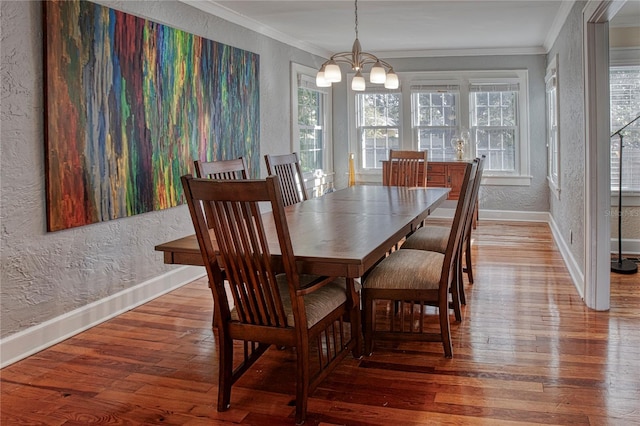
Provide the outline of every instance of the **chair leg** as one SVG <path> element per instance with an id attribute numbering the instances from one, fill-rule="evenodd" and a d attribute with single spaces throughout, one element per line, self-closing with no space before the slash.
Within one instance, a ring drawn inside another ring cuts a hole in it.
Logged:
<path id="1" fill-rule="evenodd" d="M 297 352 L 297 368 L 296 391 L 296 405 L 295 420 L 297 426 L 303 424 L 306 419 L 307 411 L 307 405 L 309 393 L 310 375 L 309 343 L 308 338 L 304 341 L 296 348 Z"/>
<path id="2" fill-rule="evenodd" d="M 466 297 L 464 287 L 464 275 L 462 263 L 462 251 L 461 249 L 460 253 L 457 266 L 459 296 L 461 305 L 466 305 Z"/>
<path id="3" fill-rule="evenodd" d="M 451 282 L 451 286 L 450 290 L 452 298 L 451 307 L 454 311 L 456 321 L 460 322 L 462 320 L 461 311 L 460 284 L 461 279 L 460 266 L 460 255 L 458 254 L 454 260 L 454 269 L 453 278 Z"/>
<path id="4" fill-rule="evenodd" d="M 230 402 L 231 388 L 233 380 L 233 340 L 222 335 L 221 331 L 219 329 L 219 337 L 220 341 L 219 350 L 219 383 L 217 409 L 219 411 L 226 411 L 230 406 Z"/>
<path id="5" fill-rule="evenodd" d="M 465 250 L 466 266 L 466 270 L 468 277 L 469 283 L 472 284 L 474 283 L 472 268 L 471 253 L 471 239 L 469 238 L 466 245 Z"/>
<path id="6" fill-rule="evenodd" d="M 447 298 L 441 298 L 439 305 L 439 316 L 440 328 L 444 352 L 446 358 L 452 358 L 452 344 L 451 340 L 450 327 L 448 306 L 448 302 Z"/>
<path id="7" fill-rule="evenodd" d="M 373 338 L 373 331 L 374 323 L 375 319 L 373 306 L 374 304 L 374 300 L 368 298 L 365 294 L 365 290 L 363 290 L 363 301 L 364 305 L 363 318 L 364 340 L 364 351 L 365 355 L 369 356 L 372 354 Z"/>

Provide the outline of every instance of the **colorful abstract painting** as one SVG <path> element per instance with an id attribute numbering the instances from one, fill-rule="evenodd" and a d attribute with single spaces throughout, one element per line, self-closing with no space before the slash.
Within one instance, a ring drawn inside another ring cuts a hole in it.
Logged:
<path id="1" fill-rule="evenodd" d="M 180 175 L 194 173 L 193 161 L 197 159 L 209 161 L 245 157 L 252 177 L 259 177 L 259 55 L 210 40 L 186 32 L 92 3 L 76 1 L 44 1 L 45 24 L 45 75 L 47 210 L 48 231 L 55 231 L 176 206 L 183 202 Z"/>

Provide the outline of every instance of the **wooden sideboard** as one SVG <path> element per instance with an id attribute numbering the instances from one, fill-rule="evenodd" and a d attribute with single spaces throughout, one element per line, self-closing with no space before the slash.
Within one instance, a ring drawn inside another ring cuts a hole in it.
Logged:
<path id="1" fill-rule="evenodd" d="M 464 177 L 465 167 L 469 161 L 464 160 L 458 161 L 429 161 L 427 164 L 427 186 L 432 187 L 443 187 L 451 189 L 448 198 L 450 200 L 457 200 L 459 196 Z M 382 167 L 383 185 L 387 184 L 386 179 L 387 175 L 388 161 L 382 161 Z"/>
<path id="2" fill-rule="evenodd" d="M 449 161 L 428 161 L 427 166 L 427 187 L 442 187 L 451 189 L 448 196 L 447 200 L 458 200 L 464 178 L 465 166 L 471 161 L 467 160 L 453 160 Z M 387 185 L 387 175 L 388 161 L 382 161 L 382 167 L 383 185 Z M 473 228 L 475 229 L 478 221 L 479 205 L 477 200 L 474 209 Z M 422 178 L 421 173 L 418 177 Z"/>

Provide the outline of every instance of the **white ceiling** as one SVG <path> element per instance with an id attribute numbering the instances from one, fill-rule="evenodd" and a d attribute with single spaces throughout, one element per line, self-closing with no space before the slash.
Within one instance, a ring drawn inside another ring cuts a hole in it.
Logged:
<path id="1" fill-rule="evenodd" d="M 549 50 L 575 0 L 500 0 L 394 1 L 360 0 L 358 4 L 359 38 L 363 49 L 383 58 L 417 56 L 544 53 Z M 198 8 L 286 43 L 325 57 L 340 51 L 350 51 L 355 35 L 354 1 L 350 0 L 322 1 L 291 0 L 287 1 L 244 1 L 181 0 Z M 626 17 L 625 25 L 640 23 L 640 0 L 629 0 L 623 8 Z"/>

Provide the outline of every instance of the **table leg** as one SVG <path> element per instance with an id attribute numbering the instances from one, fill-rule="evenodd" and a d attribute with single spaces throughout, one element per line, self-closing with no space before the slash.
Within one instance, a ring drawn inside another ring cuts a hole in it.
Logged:
<path id="1" fill-rule="evenodd" d="M 360 294 L 356 289 L 354 278 L 346 278 L 347 289 L 350 294 L 350 298 L 351 308 L 356 308 L 350 310 L 351 313 L 350 318 L 352 339 L 355 339 L 355 344 L 352 353 L 354 358 L 359 359 L 362 357 L 362 329 L 361 324 L 360 301 Z"/>

